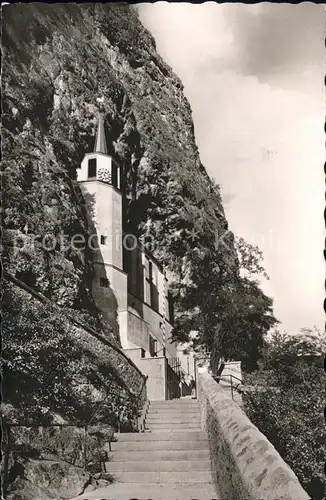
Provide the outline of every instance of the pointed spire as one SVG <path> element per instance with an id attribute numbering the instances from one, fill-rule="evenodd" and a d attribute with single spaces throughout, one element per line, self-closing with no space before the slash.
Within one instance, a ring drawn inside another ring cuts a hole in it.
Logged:
<path id="1" fill-rule="evenodd" d="M 107 148 L 105 135 L 104 122 L 104 116 L 100 113 L 98 120 L 98 124 L 95 142 L 94 151 L 94 152 L 101 153 L 107 155 Z"/>

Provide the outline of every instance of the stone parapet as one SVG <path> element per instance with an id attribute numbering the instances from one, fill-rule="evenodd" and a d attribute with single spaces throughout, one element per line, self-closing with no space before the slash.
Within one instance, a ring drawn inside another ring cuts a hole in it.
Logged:
<path id="1" fill-rule="evenodd" d="M 221 498 L 231 500 L 309 500 L 309 496 L 302 487 L 294 473 L 281 457 L 274 447 L 268 440 L 249 419 L 241 409 L 212 378 L 208 373 L 200 373 L 198 383 L 202 427 L 208 432 L 213 480 L 220 493 Z"/>

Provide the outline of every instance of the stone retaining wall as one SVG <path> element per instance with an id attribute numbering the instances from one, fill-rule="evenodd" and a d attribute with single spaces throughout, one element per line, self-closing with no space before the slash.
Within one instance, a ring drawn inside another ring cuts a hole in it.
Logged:
<path id="1" fill-rule="evenodd" d="M 202 427 L 208 432 L 212 465 L 212 471 L 214 482 L 222 500 L 309 500 L 309 496 L 303 489 L 294 473 L 281 457 L 274 447 L 250 420 L 240 408 L 219 386 L 208 373 L 200 373 L 198 382 L 199 388 L 198 395 L 201 408 Z"/>

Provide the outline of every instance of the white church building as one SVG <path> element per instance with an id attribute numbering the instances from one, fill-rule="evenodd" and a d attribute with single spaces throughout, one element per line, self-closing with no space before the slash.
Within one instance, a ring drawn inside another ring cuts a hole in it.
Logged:
<path id="1" fill-rule="evenodd" d="M 96 305 L 109 323 L 114 325 L 115 333 L 119 336 L 123 350 L 134 362 L 144 374 L 148 375 L 147 388 L 149 400 L 164 400 L 182 396 L 187 390 L 187 386 L 179 383 L 182 375 L 190 375 L 194 373 L 192 356 L 183 356 L 181 348 L 171 341 L 171 334 L 173 326 L 173 302 L 169 290 L 169 285 L 163 269 L 150 252 L 138 243 L 135 237 L 125 234 L 123 224 L 123 210 L 122 173 L 119 167 L 108 153 L 105 135 L 104 120 L 100 115 L 96 137 L 94 151 L 85 155 L 77 172 L 77 178 L 84 197 L 89 225 L 92 231 L 92 245 L 94 276 L 92 290 Z"/>

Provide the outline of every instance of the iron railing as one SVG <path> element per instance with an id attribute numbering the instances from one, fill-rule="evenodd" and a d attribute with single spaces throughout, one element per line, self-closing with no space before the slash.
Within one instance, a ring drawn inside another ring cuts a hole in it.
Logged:
<path id="1" fill-rule="evenodd" d="M 243 383 L 241 379 L 232 374 L 227 374 L 225 375 L 219 375 L 221 376 L 212 375 L 212 378 L 218 383 L 221 381 L 229 381 L 229 386 L 231 390 L 231 396 L 233 400 L 234 398 L 234 390 L 240 393 L 243 391 L 239 388 L 241 387 Z"/>

